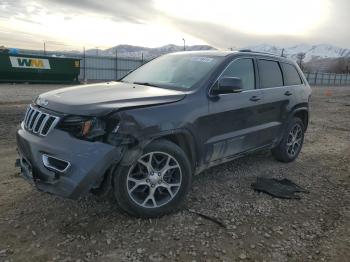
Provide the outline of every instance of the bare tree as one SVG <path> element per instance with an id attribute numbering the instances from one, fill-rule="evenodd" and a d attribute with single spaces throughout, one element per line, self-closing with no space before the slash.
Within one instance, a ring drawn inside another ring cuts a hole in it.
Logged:
<path id="1" fill-rule="evenodd" d="M 302 52 L 301 52 L 297 54 L 297 62 L 302 70 L 303 65 L 303 63 L 302 65 L 304 59 L 306 55 L 306 53 Z"/>
<path id="2" fill-rule="evenodd" d="M 335 73 L 349 73 L 350 59 L 349 57 L 340 57 L 342 58 L 338 58 L 336 63 L 334 67 Z"/>

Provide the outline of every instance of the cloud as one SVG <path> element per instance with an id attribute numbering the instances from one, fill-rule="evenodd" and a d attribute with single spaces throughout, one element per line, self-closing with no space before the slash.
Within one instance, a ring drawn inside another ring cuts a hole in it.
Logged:
<path id="1" fill-rule="evenodd" d="M 300 43 L 300 41 L 305 41 L 305 39 L 290 36 L 280 35 L 266 36 L 251 34 L 244 33 L 225 26 L 223 26 L 208 22 L 197 22 L 189 21 L 177 18 L 173 18 L 169 17 L 168 21 L 174 25 L 182 31 L 197 38 L 201 39 L 206 42 L 210 45 L 220 48 L 225 49 L 231 48 L 238 49 L 256 43 L 272 43 L 276 45 L 290 45 Z"/>
<path id="2" fill-rule="evenodd" d="M 115 21 L 122 22 L 141 23 L 153 19 L 157 14 L 156 9 L 154 8 L 152 0 L 134 0 L 130 1 L 126 0 L 120 0 L 116 1 L 112 0 L 105 0 L 101 1 L 97 0 L 35 0 L 37 1 L 29 0 L 16 0 L 12 2 L 8 1 L 0 2 L 0 18 L 6 19 L 16 17 L 29 17 L 45 13 L 48 14 L 62 14 L 68 17 L 71 17 L 77 15 L 86 15 L 107 16 Z"/>
<path id="3" fill-rule="evenodd" d="M 334 0 L 330 2 L 330 20 L 325 24 L 318 31 L 312 32 L 312 37 L 313 41 L 322 42 L 332 43 L 344 46 L 345 47 L 350 48 L 350 25 L 349 21 L 350 1 L 348 0 Z"/>
<path id="4" fill-rule="evenodd" d="M 34 35 L 29 32 L 26 32 L 18 30 L 14 30 L 10 32 L 6 31 L 5 29 L 0 26 L 0 37 L 1 35 L 0 45 L 4 44 L 3 43 L 3 42 L 10 43 L 16 43 L 11 46 L 15 47 L 31 49 L 37 49 L 38 47 L 42 47 L 43 43 L 42 41 L 38 40 L 39 39 L 44 39 L 43 36 L 41 37 L 37 35 Z"/>
<path id="5" fill-rule="evenodd" d="M 194 39 L 198 39 L 213 46 L 226 49 L 232 47 L 238 48 L 255 44 L 266 43 L 284 46 L 288 46 L 300 43 L 308 43 L 312 44 L 323 43 L 336 44 L 345 47 L 350 47 L 350 23 L 348 23 L 348 12 L 350 8 L 350 0 L 338 0 L 328 1 L 329 16 L 327 22 L 311 30 L 305 35 L 285 35 L 279 34 L 267 35 L 248 33 L 243 32 L 223 24 L 219 24 L 214 21 L 196 21 L 188 17 L 174 16 L 159 9 L 154 0 L 18 0 L 8 1 L 0 2 L 0 25 L 12 25 L 5 28 L 1 26 L 0 39 L 7 43 L 11 39 L 11 43 L 15 43 L 21 40 L 30 41 L 37 39 L 47 39 L 58 40 L 62 37 L 53 32 L 49 35 L 28 31 L 24 33 L 23 28 L 17 28 L 8 21 L 14 20 L 36 26 L 43 22 L 36 18 L 46 16 L 61 16 L 66 25 L 80 17 L 93 17 L 101 20 L 100 27 L 107 20 L 111 21 L 119 28 L 126 24 L 143 25 L 150 27 L 155 24 L 169 27 L 169 32 L 181 32 L 185 35 L 193 36 Z M 91 33 L 96 29 L 94 24 L 85 24 L 81 23 L 80 27 L 91 27 Z M 126 34 L 133 34 L 135 39 L 140 32 L 121 30 Z M 301 5 L 300 13 L 295 16 L 308 16 L 307 10 L 303 10 Z M 123 39 L 128 39 L 121 34 L 115 45 L 123 43 Z M 197 9 L 192 12 L 201 12 L 201 4 L 199 4 Z M 159 43 L 163 44 L 162 35 L 158 35 Z M 120 32 L 118 28 L 117 32 L 112 30 L 111 35 Z M 215 12 L 215 3 L 213 2 L 213 12 Z M 143 38 L 145 45 L 147 45 L 147 39 Z M 153 41 L 156 36 L 152 35 Z"/>
<path id="6" fill-rule="evenodd" d="M 87 11 L 90 13 L 93 13 L 101 15 L 106 15 L 115 21 L 120 22 L 142 23 L 151 19 L 157 14 L 156 10 L 153 5 L 153 0 L 130 0 L 132 1 L 124 0 L 62 0 L 40 0 L 44 3 L 45 2 L 47 6 L 52 6 L 59 10 L 64 11 L 69 10 L 74 13 L 83 13 Z"/>

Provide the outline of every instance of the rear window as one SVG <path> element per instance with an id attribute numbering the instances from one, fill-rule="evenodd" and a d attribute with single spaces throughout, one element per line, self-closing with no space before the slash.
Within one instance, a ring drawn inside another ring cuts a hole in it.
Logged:
<path id="1" fill-rule="evenodd" d="M 292 64 L 281 63 L 282 67 L 283 67 L 285 80 L 285 85 L 289 86 L 290 85 L 298 85 L 302 84 L 302 81 L 295 66 L 291 65 Z"/>
<path id="2" fill-rule="evenodd" d="M 278 87 L 283 86 L 283 79 L 281 70 L 279 65 L 278 62 L 274 61 L 266 60 L 259 60 L 258 63 L 260 82 L 260 84 L 261 88 L 265 88 Z"/>

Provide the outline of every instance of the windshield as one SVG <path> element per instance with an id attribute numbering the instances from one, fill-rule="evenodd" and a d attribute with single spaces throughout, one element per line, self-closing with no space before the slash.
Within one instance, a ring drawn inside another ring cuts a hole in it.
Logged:
<path id="1" fill-rule="evenodd" d="M 170 87 L 186 89 L 190 88 L 199 81 L 222 60 L 222 57 L 200 55 L 198 54 L 171 54 L 163 56 L 153 60 L 137 69 L 122 79 L 122 82 L 150 85 L 165 88 Z"/>

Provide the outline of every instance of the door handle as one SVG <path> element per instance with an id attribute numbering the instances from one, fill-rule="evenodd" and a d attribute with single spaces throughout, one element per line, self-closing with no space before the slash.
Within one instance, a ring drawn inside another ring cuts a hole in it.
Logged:
<path id="1" fill-rule="evenodd" d="M 289 96 L 293 94 L 289 91 L 287 91 L 283 94 L 287 96 Z"/>
<path id="2" fill-rule="evenodd" d="M 256 102 L 262 99 L 257 96 L 252 96 L 250 99 L 250 101 Z"/>

